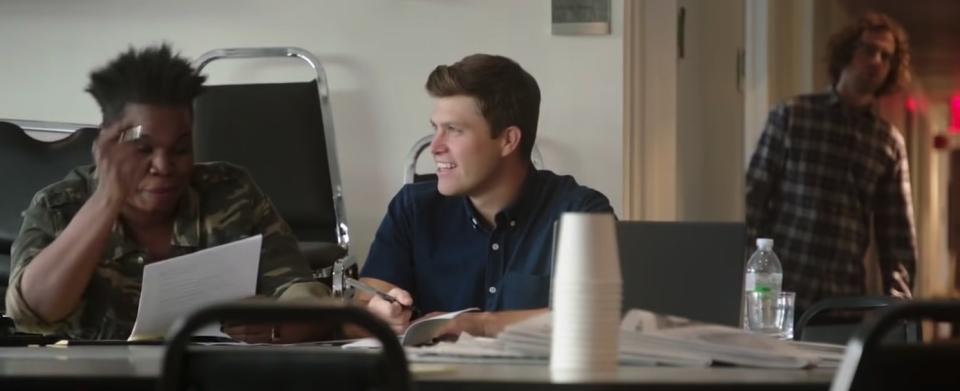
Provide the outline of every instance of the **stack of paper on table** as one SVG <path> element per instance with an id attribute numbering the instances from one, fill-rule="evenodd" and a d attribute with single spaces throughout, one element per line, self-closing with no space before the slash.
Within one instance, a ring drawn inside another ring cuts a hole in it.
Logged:
<path id="1" fill-rule="evenodd" d="M 256 290 L 262 235 L 252 237 L 147 265 L 144 267 L 138 313 L 129 340 L 162 339 L 175 320 L 203 307 L 218 303 L 255 296 Z M 195 333 L 204 336 L 225 336 L 219 329 L 220 324 L 213 324 Z"/>
<path id="2" fill-rule="evenodd" d="M 696 367 L 703 367 L 711 365 L 711 360 L 707 357 L 680 350 L 673 349 L 663 344 L 648 343 L 640 333 L 621 328 L 619 338 L 619 354 L 621 364 L 646 366 L 661 365 Z M 546 359 L 550 357 L 550 340 L 552 332 L 552 319 L 551 314 L 546 314 L 509 326 L 497 337 L 508 349 L 542 357 Z"/>
<path id="3" fill-rule="evenodd" d="M 440 342 L 434 345 L 417 347 L 405 347 L 408 359 L 413 362 L 471 363 L 495 364 L 543 364 L 547 358 L 546 356 L 535 355 L 517 351 L 506 348 L 502 342 L 495 338 L 475 337 L 463 332 L 456 342 Z"/>
<path id="4" fill-rule="evenodd" d="M 753 334 L 737 328 L 694 322 L 683 318 L 656 314 L 640 310 L 630 310 L 621 321 L 619 349 L 621 365 L 662 365 L 692 367 L 702 367 L 717 363 L 766 368 L 804 368 L 817 365 L 832 366 L 842 357 L 842 346 L 787 342 Z M 547 361 L 550 353 L 551 315 L 545 314 L 510 326 L 495 339 L 462 337 L 457 343 L 441 343 L 435 346 L 407 350 L 412 361 L 472 360 L 513 361 L 518 362 L 536 360 Z"/>
<path id="5" fill-rule="evenodd" d="M 845 354 L 846 349 L 846 345 L 840 345 L 829 343 L 823 343 L 800 341 L 787 341 L 793 346 L 797 348 L 808 352 L 817 356 L 820 360 L 816 367 L 831 368 L 838 368 Z"/>
<path id="6" fill-rule="evenodd" d="M 802 368 L 814 366 L 819 362 L 819 357 L 809 351 L 800 349 L 787 342 L 748 332 L 742 329 L 726 326 L 694 322 L 684 318 L 660 315 L 640 310 L 632 310 L 625 315 L 620 330 L 636 332 L 645 342 L 708 357 L 714 362 L 753 367 L 782 368 Z"/>

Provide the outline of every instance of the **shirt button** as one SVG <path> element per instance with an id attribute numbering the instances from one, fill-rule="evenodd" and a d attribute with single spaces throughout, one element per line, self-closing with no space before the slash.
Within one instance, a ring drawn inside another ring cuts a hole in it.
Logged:
<path id="1" fill-rule="evenodd" d="M 496 287 L 491 286 L 490 288 L 489 286 L 488 292 L 491 294 L 495 294 L 497 290 Z"/>
<path id="2" fill-rule="evenodd" d="M 509 225 L 512 227 L 516 226 L 516 221 L 510 221 Z"/>
<path id="3" fill-rule="evenodd" d="M 493 243 L 492 245 L 492 249 L 495 251 L 499 250 L 500 247 L 498 243 Z"/>

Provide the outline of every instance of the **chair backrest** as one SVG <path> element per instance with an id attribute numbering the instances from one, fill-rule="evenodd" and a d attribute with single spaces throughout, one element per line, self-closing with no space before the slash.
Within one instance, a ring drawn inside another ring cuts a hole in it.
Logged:
<path id="1" fill-rule="evenodd" d="M 0 122 L 0 173 L 5 181 L 4 189 L 0 194 L 0 243 L 9 244 L 17 236 L 21 221 L 20 213 L 27 207 L 33 195 L 42 188 L 64 177 L 73 167 L 92 163 L 91 148 L 98 131 L 96 128 L 80 128 L 65 138 L 53 142 L 40 141 L 30 136 L 18 125 L 7 122 Z M 10 251 L 5 245 L 3 250 Z"/>
<path id="2" fill-rule="evenodd" d="M 404 391 L 412 389 L 412 382 L 404 352 L 396 336 L 387 325 L 362 308 L 341 305 L 297 304 L 270 302 L 220 304 L 200 310 L 184 319 L 179 320 L 172 328 L 163 362 L 160 390 L 209 389 L 252 390 L 279 389 L 287 390 L 342 389 L 357 390 L 368 389 Z M 383 347 L 381 355 L 375 355 L 364 352 L 346 352 L 336 348 L 279 346 L 275 347 L 207 347 L 189 346 L 193 332 L 210 323 L 224 320 L 253 323 L 310 322 L 331 326 L 351 324 L 361 327 L 378 339 Z"/>
<path id="3" fill-rule="evenodd" d="M 198 70 L 217 59 L 285 57 L 301 59 L 316 71 L 317 79 L 304 82 L 213 85 L 205 87 L 205 91 L 195 102 L 195 155 L 198 161 L 227 161 L 246 168 L 290 225 L 300 242 L 332 242 L 346 250 L 349 240 L 329 100 L 325 74 L 318 60 L 306 50 L 295 48 L 250 48 L 246 49 L 219 49 L 204 54 L 195 61 Z"/>
<path id="4" fill-rule="evenodd" d="M 4 189 L 0 193 L 0 294 L 3 293 L 8 282 L 11 246 L 18 234 L 22 220 L 21 214 L 27 207 L 35 193 L 44 187 L 66 176 L 73 167 L 92 163 L 91 147 L 99 129 L 93 128 L 84 128 L 78 129 L 65 138 L 50 142 L 40 141 L 30 136 L 19 126 L 13 123 L 0 121 L 0 176 L 5 180 Z M 0 301 L 0 309 L 4 305 Z"/>
<path id="5" fill-rule="evenodd" d="M 897 302 L 895 298 L 884 296 L 857 296 L 853 297 L 839 297 L 829 298 L 819 301 L 803 312 L 795 326 L 795 339 L 803 341 L 842 344 L 846 344 L 860 326 L 864 319 L 877 311 Z M 898 325 L 888 336 L 891 340 L 910 341 L 917 340 L 918 327 L 914 322 Z"/>
<path id="6" fill-rule="evenodd" d="M 428 134 L 417 140 L 408 152 L 405 160 L 404 173 L 404 184 L 434 180 L 437 178 L 435 173 L 418 174 L 416 171 L 417 163 L 423 152 L 428 148 L 431 143 L 433 138 L 433 134 Z M 545 168 L 544 166 L 542 154 L 535 143 L 531 152 L 531 160 L 534 166 L 539 169 Z"/>
<path id="7" fill-rule="evenodd" d="M 879 315 L 868 320 L 861 326 L 847 345 L 845 355 L 833 379 L 830 391 L 867 390 L 897 390 L 960 389 L 960 377 L 956 371 L 957 364 L 960 360 L 960 341 L 955 339 L 945 340 L 933 340 L 921 343 L 890 342 L 886 338 L 890 331 L 903 321 L 920 322 L 926 320 L 948 322 L 955 328 L 960 324 L 960 300 L 939 300 L 935 301 L 904 301 L 892 304 L 881 311 Z"/>
<path id="8" fill-rule="evenodd" d="M 638 308 L 713 323 L 736 326 L 740 323 L 745 245 L 745 228 L 744 223 L 619 221 L 618 226 L 618 240 L 623 280 L 623 309 Z"/>

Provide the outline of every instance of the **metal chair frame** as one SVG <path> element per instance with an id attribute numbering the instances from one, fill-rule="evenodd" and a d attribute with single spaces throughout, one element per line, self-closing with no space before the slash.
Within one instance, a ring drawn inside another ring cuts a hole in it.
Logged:
<path id="1" fill-rule="evenodd" d="M 348 254 L 350 239 L 341 177 L 336 148 L 335 133 L 330 105 L 330 93 L 324 68 L 318 58 L 305 49 L 294 47 L 257 47 L 253 48 L 228 48 L 211 50 L 198 57 L 193 63 L 194 67 L 199 71 L 216 60 L 234 59 L 294 58 L 304 62 L 314 70 L 319 99 L 326 150 L 326 158 L 329 170 L 330 183 L 333 196 L 332 202 L 336 225 L 335 229 L 337 244 L 344 252 Z M 315 272 L 317 279 L 330 278 L 335 265 Z M 348 268 L 355 263 L 348 255 L 337 261 L 344 268 Z"/>
<path id="2" fill-rule="evenodd" d="M 867 320 L 858 330 L 848 343 L 844 357 L 834 377 L 831 387 L 831 391 L 845 391 L 867 387 L 865 376 L 869 375 L 867 368 L 873 362 L 880 359 L 877 355 L 881 351 L 885 336 L 897 325 L 904 320 L 919 320 L 926 319 L 952 322 L 955 328 L 960 321 L 960 301 L 954 300 L 932 300 L 930 301 L 905 301 L 892 304 L 883 310 L 879 316 Z M 900 343 L 892 346 L 907 347 L 914 345 L 916 348 L 933 347 L 929 344 L 921 345 L 917 343 L 907 344 Z M 953 355 L 960 357 L 960 347 L 947 345 L 948 349 L 955 349 Z M 945 367 L 952 368 L 955 361 L 946 363 Z M 960 378 L 954 377 L 953 382 L 960 385 Z"/>

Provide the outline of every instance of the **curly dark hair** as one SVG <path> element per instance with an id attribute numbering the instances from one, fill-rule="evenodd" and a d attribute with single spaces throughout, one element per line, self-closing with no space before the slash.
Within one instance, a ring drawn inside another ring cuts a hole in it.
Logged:
<path id="1" fill-rule="evenodd" d="M 901 25 L 891 18 L 883 14 L 875 12 L 870 12 L 861 16 L 857 21 L 831 36 L 828 46 L 828 68 L 832 84 L 836 85 L 844 69 L 850 62 L 860 42 L 862 34 L 867 31 L 876 32 L 889 32 L 893 35 L 895 42 L 895 50 L 890 60 L 890 68 L 886 80 L 876 92 L 877 96 L 895 92 L 905 87 L 910 83 L 911 73 L 910 49 L 907 34 Z"/>
<path id="2" fill-rule="evenodd" d="M 437 66 L 429 75 L 425 87 L 432 97 L 446 97 L 460 95 L 470 96 L 475 99 L 482 114 L 490 126 L 492 137 L 498 137 L 507 127 L 516 126 L 521 130 L 521 140 L 520 149 L 523 157 L 529 161 L 536 137 L 541 97 L 539 86 L 535 79 L 516 62 L 506 57 L 486 54 L 473 54 L 454 64 Z"/>
<path id="3" fill-rule="evenodd" d="M 112 123 L 121 117 L 124 109 L 128 103 L 140 103 L 186 107 L 192 109 L 192 100 L 202 92 L 202 86 L 206 78 L 193 68 L 188 60 L 173 52 L 168 44 L 143 48 L 139 50 L 131 47 L 101 68 L 94 70 L 90 75 L 90 81 L 85 90 L 93 96 L 100 107 L 104 125 Z"/>

